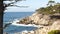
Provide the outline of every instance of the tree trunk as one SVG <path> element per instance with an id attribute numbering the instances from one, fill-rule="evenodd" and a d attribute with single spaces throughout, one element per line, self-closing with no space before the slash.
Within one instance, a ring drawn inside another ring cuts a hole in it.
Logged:
<path id="1" fill-rule="evenodd" d="M 3 34 L 3 13 L 4 11 L 3 0 L 0 0 L 0 34 Z"/>

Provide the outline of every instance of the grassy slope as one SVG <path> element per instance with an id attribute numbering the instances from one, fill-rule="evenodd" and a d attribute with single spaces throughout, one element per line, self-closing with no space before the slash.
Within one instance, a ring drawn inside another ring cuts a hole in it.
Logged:
<path id="1" fill-rule="evenodd" d="M 47 14 L 49 14 L 60 13 L 60 4 L 57 4 L 53 6 L 49 6 L 45 8 L 43 7 L 36 10 L 38 13 Z"/>

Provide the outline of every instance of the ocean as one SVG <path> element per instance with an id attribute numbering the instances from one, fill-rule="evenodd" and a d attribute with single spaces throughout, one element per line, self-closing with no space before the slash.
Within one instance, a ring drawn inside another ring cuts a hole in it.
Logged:
<path id="1" fill-rule="evenodd" d="M 11 22 L 17 19 L 18 20 L 25 17 L 32 15 L 34 12 L 5 12 L 3 21 L 3 25 L 9 23 L 13 23 L 15 22 Z M 10 25 L 4 29 L 3 32 L 7 32 L 8 34 L 11 33 L 11 34 L 17 32 L 21 32 L 26 30 L 29 31 L 37 29 L 35 28 L 37 27 L 29 26 L 25 26 L 21 25 L 21 26 L 14 25 Z"/>

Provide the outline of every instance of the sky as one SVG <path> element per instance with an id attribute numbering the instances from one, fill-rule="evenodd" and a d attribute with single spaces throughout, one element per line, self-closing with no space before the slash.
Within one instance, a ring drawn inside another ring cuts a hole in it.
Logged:
<path id="1" fill-rule="evenodd" d="M 42 7 L 46 7 L 47 5 L 45 4 L 47 4 L 49 0 L 28 0 L 24 1 L 20 1 L 16 3 L 14 3 L 15 5 L 22 6 L 29 6 L 27 7 L 19 7 L 11 6 L 13 7 L 10 6 L 5 9 L 8 9 L 4 11 L 7 12 L 25 12 L 29 11 L 27 12 L 36 11 L 34 10 L 38 9 Z M 53 1 L 60 2 L 60 0 L 55 0 Z M 7 1 L 6 3 L 8 3 Z"/>

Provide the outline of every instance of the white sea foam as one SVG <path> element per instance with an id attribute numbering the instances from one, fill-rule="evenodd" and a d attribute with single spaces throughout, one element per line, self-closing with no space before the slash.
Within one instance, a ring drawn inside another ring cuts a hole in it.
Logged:
<path id="1" fill-rule="evenodd" d="M 34 33 L 33 29 L 32 31 L 23 30 L 25 31 L 20 32 L 22 33 L 26 33 L 31 32 L 29 33 Z"/>
<path id="2" fill-rule="evenodd" d="M 18 24 L 16 23 L 20 21 L 17 19 L 14 20 L 14 22 L 13 20 L 11 25 L 20 26 L 29 26 L 38 27 L 42 27 L 39 25 L 31 24 L 25 25 L 27 24 Z"/>
<path id="3" fill-rule="evenodd" d="M 23 30 L 25 31 L 21 31 L 27 33 L 29 32 L 27 30 Z"/>
<path id="4" fill-rule="evenodd" d="M 36 25 L 28 24 L 29 25 L 23 24 L 18 24 L 16 23 L 20 21 L 16 19 L 14 21 L 13 20 L 11 25 L 22 26 L 34 26 Z"/>
<path id="5" fill-rule="evenodd" d="M 25 25 L 27 24 L 22 24 L 12 23 L 12 25 L 21 26 L 29 26 L 38 27 L 38 26 L 31 24 Z"/>

